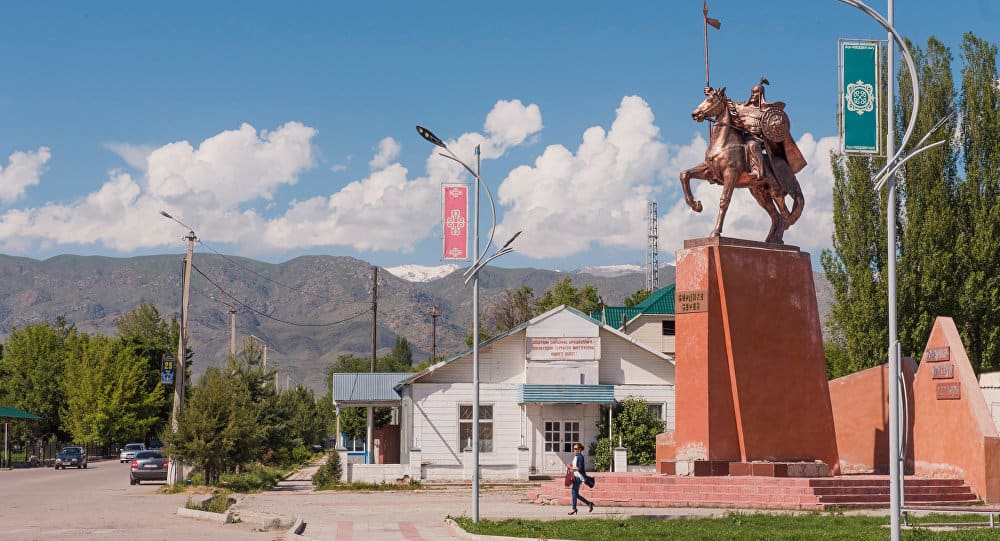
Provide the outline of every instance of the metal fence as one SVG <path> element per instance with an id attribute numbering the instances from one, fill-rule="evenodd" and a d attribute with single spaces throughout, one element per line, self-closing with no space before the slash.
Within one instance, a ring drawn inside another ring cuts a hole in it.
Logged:
<path id="1" fill-rule="evenodd" d="M 61 443 L 56 442 L 48 443 L 34 442 L 30 443 L 18 442 L 10 442 L 9 455 L 9 461 L 4 460 L 3 451 L 0 447 L 0 467 L 27 467 L 47 465 L 64 446 L 83 446 L 90 459 L 117 457 L 121 447 L 120 445 L 76 444 L 71 442 Z"/>

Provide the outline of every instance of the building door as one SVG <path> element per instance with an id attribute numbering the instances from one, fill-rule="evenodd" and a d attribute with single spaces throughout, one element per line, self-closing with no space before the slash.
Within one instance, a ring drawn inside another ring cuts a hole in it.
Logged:
<path id="1" fill-rule="evenodd" d="M 554 473 L 563 472 L 572 455 L 572 444 L 580 441 L 581 431 L 580 433 L 581 420 L 548 420 L 543 422 L 544 450 L 544 457 L 543 468 L 546 473 Z"/>

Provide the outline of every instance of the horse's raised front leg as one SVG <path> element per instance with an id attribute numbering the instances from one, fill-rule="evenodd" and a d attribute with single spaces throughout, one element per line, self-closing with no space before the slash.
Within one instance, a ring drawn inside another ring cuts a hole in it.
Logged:
<path id="1" fill-rule="evenodd" d="M 711 177 L 711 172 L 706 161 L 690 169 L 684 170 L 680 173 L 680 182 L 685 197 L 685 201 L 691 209 L 700 213 L 703 209 L 702 203 L 694 199 L 692 193 L 690 183 L 690 178 L 696 178 L 708 181 Z"/>

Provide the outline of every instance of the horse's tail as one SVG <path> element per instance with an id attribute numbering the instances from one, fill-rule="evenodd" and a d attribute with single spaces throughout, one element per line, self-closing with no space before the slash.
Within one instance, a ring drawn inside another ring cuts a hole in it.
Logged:
<path id="1" fill-rule="evenodd" d="M 795 223 L 800 217 L 803 211 L 804 203 L 804 197 L 799 183 L 795 175 L 790 175 L 791 181 L 787 187 L 789 194 L 793 200 L 793 206 L 786 223 L 786 229 Z"/>

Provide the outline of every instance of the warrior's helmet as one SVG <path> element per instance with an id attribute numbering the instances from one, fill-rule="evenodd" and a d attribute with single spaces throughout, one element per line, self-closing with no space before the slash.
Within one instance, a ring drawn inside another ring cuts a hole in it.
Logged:
<path id="1" fill-rule="evenodd" d="M 765 89 L 764 85 L 770 84 L 766 78 L 762 76 L 759 83 L 752 87 L 748 103 L 755 106 L 761 106 L 764 100 Z"/>

